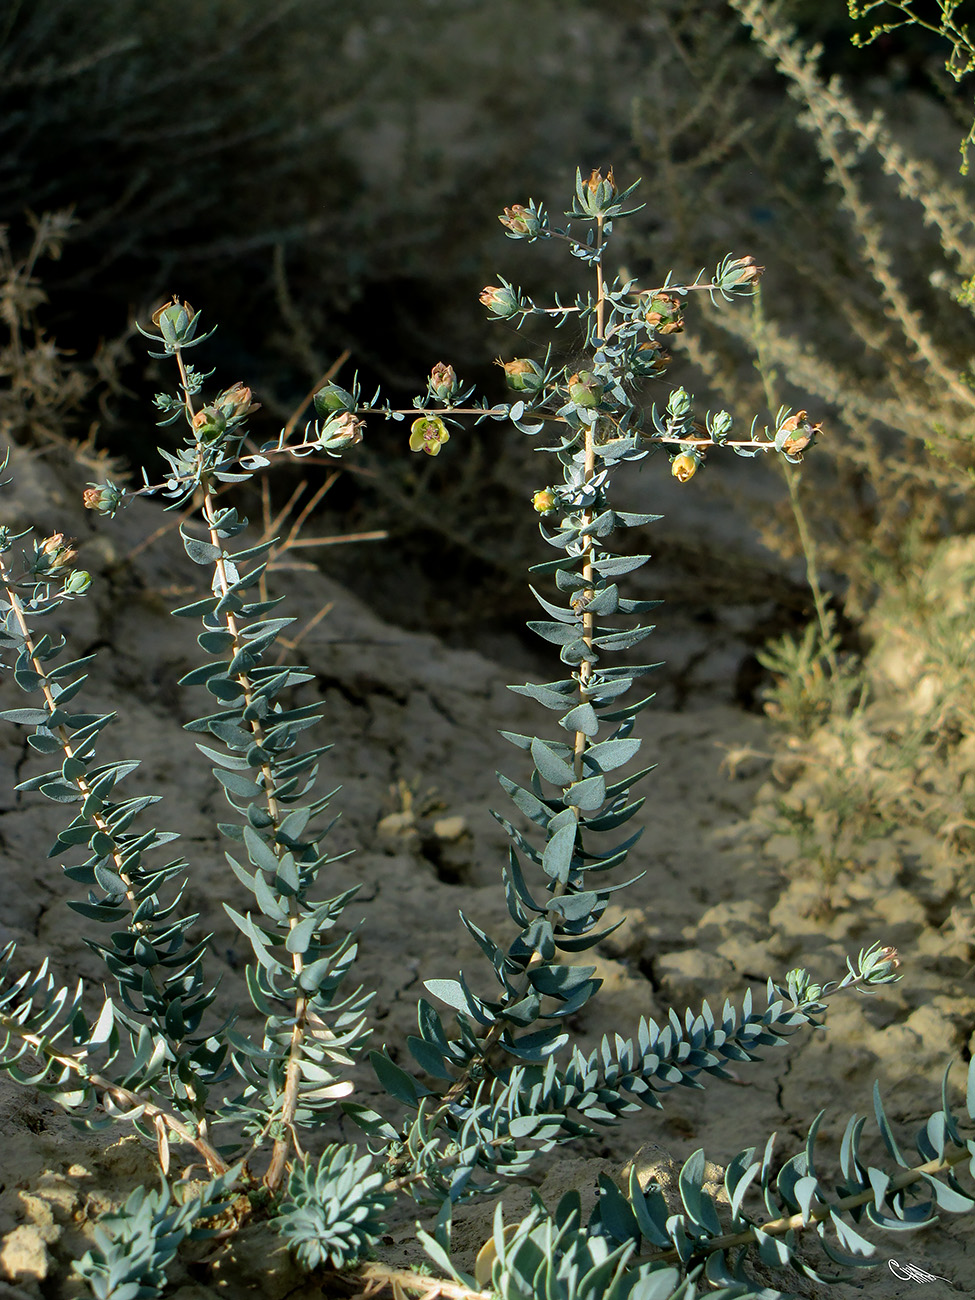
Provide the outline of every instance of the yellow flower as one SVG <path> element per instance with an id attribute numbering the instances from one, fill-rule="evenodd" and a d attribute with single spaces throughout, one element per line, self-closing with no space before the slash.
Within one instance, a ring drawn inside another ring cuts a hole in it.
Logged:
<path id="1" fill-rule="evenodd" d="M 703 460 L 702 455 L 693 449 L 679 453 L 672 461 L 671 473 L 681 484 L 689 481 L 696 473 Z"/>
<path id="2" fill-rule="evenodd" d="M 552 512 L 556 508 L 557 500 L 554 490 L 547 487 L 537 491 L 533 495 L 532 502 L 534 510 L 540 514 L 547 514 Z"/>
<path id="3" fill-rule="evenodd" d="M 431 456 L 439 454 L 441 447 L 449 440 L 450 435 L 442 419 L 438 417 L 420 417 L 412 423 L 409 444 L 411 451 L 422 451 Z"/>

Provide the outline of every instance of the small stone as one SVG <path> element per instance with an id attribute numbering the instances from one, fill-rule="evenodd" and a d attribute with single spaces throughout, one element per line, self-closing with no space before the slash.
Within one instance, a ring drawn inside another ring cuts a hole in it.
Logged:
<path id="1" fill-rule="evenodd" d="M 13 1229 L 4 1239 L 0 1248 L 0 1269 L 6 1278 L 15 1281 L 26 1281 L 30 1279 L 41 1281 L 47 1278 L 51 1262 L 48 1250 L 36 1226 L 23 1224 Z"/>
<path id="2" fill-rule="evenodd" d="M 683 1209 L 678 1183 L 680 1166 L 667 1151 L 656 1143 L 649 1142 L 642 1145 L 621 1171 L 619 1182 L 624 1189 L 628 1186 L 631 1172 L 635 1170 L 640 1187 L 645 1192 L 652 1184 L 658 1187 L 671 1213 L 682 1213 Z M 719 1203 L 728 1203 L 723 1181 L 725 1171 L 711 1161 L 705 1162 L 703 1190 Z"/>
<path id="3" fill-rule="evenodd" d="M 389 839 L 400 839 L 409 838 L 417 834 L 414 815 L 410 812 L 398 812 L 387 815 L 380 820 L 377 826 L 377 831 L 380 836 Z"/>
<path id="4" fill-rule="evenodd" d="M 465 818 L 459 814 L 438 819 L 433 823 L 433 833 L 439 839 L 446 841 L 456 841 L 469 832 Z"/>

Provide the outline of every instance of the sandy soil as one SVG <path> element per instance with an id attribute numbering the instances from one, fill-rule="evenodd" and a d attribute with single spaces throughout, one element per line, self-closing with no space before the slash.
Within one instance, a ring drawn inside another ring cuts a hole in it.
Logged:
<path id="1" fill-rule="evenodd" d="M 859 871 L 840 881 L 829 916 L 820 915 L 821 883 L 798 867 L 795 842 L 770 825 L 769 810 L 790 779 L 788 763 L 773 764 L 769 722 L 733 704 L 733 674 L 748 652 L 746 629 L 761 619 L 761 601 L 726 599 L 705 626 L 662 610 L 660 704 L 643 712 L 644 761 L 660 763 L 646 783 L 646 831 L 629 864 L 647 875 L 624 894 L 625 923 L 596 953 L 605 988 L 572 1026 L 585 1045 L 613 1026 L 631 1034 L 639 1016 L 763 990 L 765 978 L 802 963 L 824 980 L 843 974 L 845 954 L 877 940 L 899 946 L 905 979 L 872 997 L 845 996 L 832 1005 L 827 1032 L 801 1035 L 760 1064 L 739 1068 L 737 1083 L 670 1095 L 664 1105 L 554 1158 L 540 1171 L 547 1199 L 572 1184 L 589 1192 L 599 1169 L 617 1170 L 647 1142 L 679 1162 L 701 1145 L 717 1165 L 776 1130 L 782 1156 L 794 1152 L 816 1112 L 825 1107 L 823 1150 L 834 1153 L 850 1112 L 871 1113 L 871 1082 L 879 1078 L 890 1117 L 906 1140 L 939 1101 L 941 1073 L 950 1057 L 968 1054 L 974 1011 L 970 934 L 958 918 L 971 912 L 971 886 L 937 843 L 912 832 L 865 845 Z M 456 917 L 460 905 L 487 931 L 505 934 L 509 925 L 498 880 L 506 839 L 487 809 L 505 807 L 493 773 L 520 774 L 520 755 L 497 736 L 495 727 L 540 730 L 548 721 L 504 686 L 520 678 L 504 665 L 388 624 L 351 592 L 318 574 L 285 573 L 280 576 L 304 618 L 331 607 L 302 643 L 301 654 L 317 673 L 332 750 L 323 763 L 322 788 L 341 783 L 335 847 L 357 852 L 335 869 L 336 886 L 354 881 L 363 887 L 353 913 L 364 918 L 358 978 L 379 991 L 372 1008 L 376 1039 L 397 1056 L 415 1025 L 415 1000 L 424 979 L 464 971 L 479 982 L 482 962 Z M 71 633 L 79 653 L 100 650 L 85 698 L 91 709 L 117 709 L 122 720 L 104 736 L 100 753 L 144 759 L 129 788 L 166 793 L 157 824 L 180 829 L 192 872 L 186 902 L 213 933 L 211 956 L 223 978 L 221 1006 L 235 1006 L 246 951 L 218 902 L 242 902 L 212 826 L 223 804 L 211 787 L 207 764 L 180 726 L 191 706 L 174 684 L 199 656 L 190 625 L 165 614 L 199 578 L 172 532 L 133 558 L 132 551 L 161 521 L 155 507 L 141 503 L 111 524 L 82 514 L 70 476 L 22 453 L 15 456 L 16 490 L 0 508 L 3 523 L 72 532 L 85 543 L 83 560 L 94 576 L 93 592 L 73 609 Z M 152 1151 L 140 1139 L 120 1132 L 80 1133 L 48 1102 L 6 1081 L 0 1084 L 0 1294 L 27 1300 L 83 1294 L 69 1274 L 70 1261 L 87 1247 L 97 1211 L 141 1180 L 154 1180 Z M 103 978 L 76 917 L 61 904 L 69 885 L 46 855 L 59 821 L 51 803 L 10 792 L 32 765 L 21 731 L 0 729 L 3 938 L 18 941 L 17 972 L 48 957 L 64 980 Z M 797 1295 L 886 1299 L 975 1294 L 975 1239 L 969 1218 L 881 1245 L 881 1253 L 942 1277 L 924 1284 L 896 1277 L 884 1263 L 853 1285 L 797 1289 Z M 232 1256 L 175 1270 L 173 1296 L 321 1296 L 321 1285 L 303 1283 L 264 1229 L 252 1229 Z M 489 1235 L 489 1207 L 474 1207 L 458 1226 L 461 1245 L 474 1249 Z M 410 1224 L 393 1221 L 391 1249 L 404 1250 Z M 513 1211 L 525 1205 L 527 1191 L 513 1189 L 505 1198 Z M 374 1088 L 367 1068 L 354 1076 L 363 1093 Z M 6 708 L 20 700 L 5 683 Z"/>

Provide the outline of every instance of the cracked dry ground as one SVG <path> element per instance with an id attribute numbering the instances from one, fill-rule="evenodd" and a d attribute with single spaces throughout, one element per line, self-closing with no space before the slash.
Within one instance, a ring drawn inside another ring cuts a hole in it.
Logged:
<path id="1" fill-rule="evenodd" d="M 627 875 L 646 872 L 610 912 L 625 922 L 596 952 L 603 990 L 570 1026 L 586 1048 L 608 1029 L 633 1034 L 638 1017 L 734 998 L 801 963 L 823 980 L 843 974 L 845 954 L 877 940 L 900 947 L 905 979 L 870 998 L 847 995 L 832 1005 L 826 1032 L 801 1034 L 760 1063 L 736 1068 L 737 1082 L 668 1094 L 664 1105 L 545 1160 L 539 1171 L 547 1201 L 572 1184 L 589 1194 L 599 1169 L 616 1170 L 646 1142 L 679 1162 L 701 1145 L 717 1165 L 776 1130 L 783 1156 L 796 1150 L 816 1112 L 825 1107 L 823 1153 L 835 1151 L 849 1112 L 870 1113 L 872 1081 L 878 1077 L 895 1127 L 906 1136 L 938 1102 L 941 1074 L 950 1055 L 966 1055 L 972 1024 L 971 950 L 944 927 L 949 904 L 963 893 L 958 871 L 916 838 L 888 839 L 840 889 L 832 917 L 816 919 L 817 882 L 790 872 L 789 851 L 754 811 L 769 799 L 770 763 L 755 756 L 721 770 L 726 754 L 771 749 L 768 723 L 730 704 L 730 691 L 701 689 L 677 712 L 662 671 L 662 702 L 641 714 L 645 761 L 659 764 L 643 785 L 645 835 L 632 854 Z M 372 1010 L 376 1039 L 402 1060 L 423 980 L 464 970 L 476 987 L 487 984 L 480 955 L 456 916 L 461 905 L 485 930 L 503 936 L 510 927 L 498 878 L 507 840 L 487 809 L 506 808 L 494 772 L 522 775 L 522 755 L 498 737 L 497 728 L 540 731 L 551 719 L 505 689 L 505 682 L 526 680 L 482 656 L 385 623 L 349 592 L 321 575 L 281 575 L 304 617 L 332 603 L 300 648 L 325 699 L 323 790 L 341 783 L 334 849 L 357 851 L 335 868 L 335 886 L 362 886 L 352 914 L 364 918 L 357 978 L 378 991 Z M 174 684 L 199 656 L 190 625 L 165 613 L 198 578 L 172 534 L 131 560 L 127 558 L 160 517 L 142 502 L 111 525 L 82 515 L 75 491 L 41 461 L 17 458 L 17 499 L 2 522 L 21 525 L 33 515 L 81 538 L 94 589 L 74 610 L 77 651 L 100 650 L 85 696 L 87 709 L 118 711 L 123 721 L 104 734 L 100 756 L 143 757 L 129 789 L 167 793 L 155 822 L 180 829 L 192 872 L 185 902 L 214 935 L 210 950 L 222 981 L 218 1011 L 237 1007 L 245 950 L 219 903 L 245 904 L 212 826 L 224 811 L 190 735 L 179 728 L 192 705 Z M 137 1136 L 77 1133 L 55 1107 L 7 1081 L 1 1085 L 0 1294 L 27 1300 L 84 1294 L 69 1274 L 70 1260 L 87 1248 L 96 1211 L 141 1180 L 154 1181 L 152 1151 Z M 46 855 L 59 823 L 54 805 L 10 792 L 28 760 L 23 734 L 8 726 L 0 733 L 3 938 L 18 940 L 18 971 L 50 956 L 59 977 L 101 979 L 100 962 L 84 944 L 81 924 L 63 905 L 67 881 Z M 853 1283 L 801 1292 L 834 1298 L 975 1295 L 975 1257 L 970 1218 L 881 1246 L 883 1251 L 947 1278 L 923 1287 L 881 1269 Z M 248 1230 L 231 1255 L 174 1272 L 174 1296 L 320 1296 L 321 1287 L 303 1283 L 264 1228 Z M 474 1250 L 489 1233 L 490 1208 L 465 1210 L 457 1229 L 462 1245 Z M 665 638 L 670 662 L 700 658 L 701 642 L 675 620 Z M 409 1214 L 391 1222 L 391 1253 L 411 1259 Z M 513 1212 L 526 1206 L 526 1190 L 505 1195 Z M 368 1067 L 355 1080 L 367 1094 L 375 1087 Z M 734 637 L 725 635 L 723 664 L 733 657 Z"/>

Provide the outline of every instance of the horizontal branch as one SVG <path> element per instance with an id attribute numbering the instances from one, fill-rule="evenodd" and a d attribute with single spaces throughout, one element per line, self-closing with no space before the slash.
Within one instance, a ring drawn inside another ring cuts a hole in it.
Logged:
<path id="1" fill-rule="evenodd" d="M 832 1213 L 853 1209 L 874 1201 L 876 1193 L 871 1189 L 858 1193 L 853 1193 L 831 1204 L 813 1209 L 805 1216 L 800 1212 L 757 1225 L 755 1230 L 724 1234 L 704 1241 L 694 1254 L 705 1255 L 755 1243 L 755 1231 L 772 1236 L 778 1236 L 829 1220 Z M 903 1171 L 891 1178 L 884 1197 L 928 1176 L 949 1171 L 972 1156 L 968 1148 L 954 1148 L 949 1155 Z M 680 1262 L 680 1257 L 675 1248 L 652 1256 L 654 1262 Z"/>
<path id="2" fill-rule="evenodd" d="M 109 1095 L 130 1107 L 161 1121 L 171 1131 L 196 1148 L 214 1175 L 225 1173 L 229 1167 L 211 1145 L 175 1116 L 130 1089 L 116 1083 L 89 1069 L 81 1057 L 53 1050 L 42 1036 L 22 1029 L 10 1016 L 0 1016 L 0 1024 L 7 1033 L 15 1035 L 34 1049 L 36 1053 L 74 1072 L 95 1090 Z"/>

